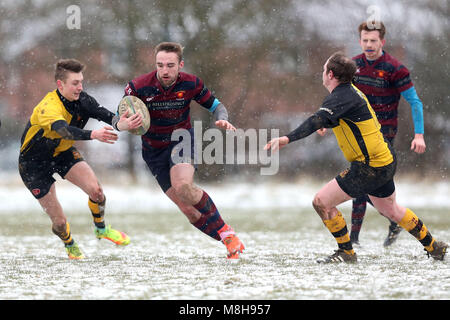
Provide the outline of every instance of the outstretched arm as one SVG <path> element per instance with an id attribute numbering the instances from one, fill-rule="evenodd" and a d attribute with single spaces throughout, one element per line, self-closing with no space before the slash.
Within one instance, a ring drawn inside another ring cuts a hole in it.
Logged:
<path id="1" fill-rule="evenodd" d="M 267 143 L 263 150 L 271 149 L 273 151 L 280 149 L 289 143 L 306 137 L 323 127 L 327 126 L 329 121 L 324 117 L 320 116 L 320 114 L 315 113 L 306 120 L 297 128 L 285 136 L 273 139 Z"/>
<path id="2" fill-rule="evenodd" d="M 113 144 L 117 139 L 117 134 L 114 133 L 112 127 L 106 126 L 100 129 L 94 130 L 87 130 L 81 129 L 77 127 L 71 126 L 64 120 L 58 120 L 52 124 L 51 128 L 59 134 L 63 139 L 72 140 L 89 140 L 94 139 L 98 140 L 102 142 Z"/>
<path id="3" fill-rule="evenodd" d="M 316 113 L 315 113 L 306 120 L 297 128 L 290 133 L 286 135 L 289 139 L 289 143 L 306 137 L 318 130 L 326 127 L 329 121 L 324 117 L 320 116 L 320 114 Z"/>
<path id="4" fill-rule="evenodd" d="M 54 122 L 51 126 L 52 130 L 57 132 L 63 139 L 72 140 L 90 140 L 91 138 L 91 130 L 85 130 L 74 126 L 70 126 L 66 121 L 62 120 L 59 120 Z"/>

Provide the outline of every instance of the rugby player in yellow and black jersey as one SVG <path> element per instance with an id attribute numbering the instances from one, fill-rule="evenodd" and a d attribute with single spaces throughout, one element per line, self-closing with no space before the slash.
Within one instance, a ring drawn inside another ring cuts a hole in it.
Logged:
<path id="1" fill-rule="evenodd" d="M 114 126 L 118 130 L 131 130 L 142 124 L 142 117 L 136 114 L 128 118 L 126 114 L 119 118 L 107 109 L 99 105 L 95 99 L 83 91 L 83 73 L 84 65 L 75 59 L 64 59 L 57 62 L 55 73 L 57 89 L 47 94 L 41 102 L 35 107 L 23 133 L 19 158 L 19 171 L 25 185 L 39 202 L 52 221 L 52 230 L 63 242 L 70 259 L 80 259 L 84 256 L 72 237 L 69 224 L 61 206 L 56 196 L 54 173 L 58 173 L 62 177 L 79 187 L 89 196 L 88 205 L 93 216 L 95 227 L 95 234 L 99 239 L 105 238 L 119 245 L 128 245 L 129 237 L 124 233 L 105 225 L 104 217 L 105 197 L 102 189 L 94 172 L 73 145 L 76 140 L 90 140 L 94 139 L 107 143 L 114 143 L 118 138 L 112 127 L 108 126 L 93 131 L 83 129 L 90 118 L 94 118 Z"/>
<path id="2" fill-rule="evenodd" d="M 339 248 L 335 253 L 323 259 L 318 259 L 318 263 L 345 262 L 356 262 L 357 258 L 352 246 L 344 217 L 338 210 L 336 206 L 346 201 L 367 193 L 375 208 L 386 217 L 396 222 L 416 238 L 424 247 L 429 256 L 437 260 L 443 260 L 448 246 L 446 243 L 434 239 L 423 222 L 416 215 L 413 211 L 396 204 L 394 178 L 396 166 L 395 155 L 380 130 L 381 127 L 373 110 L 364 94 L 350 83 L 356 71 L 356 66 L 353 60 L 339 52 L 332 55 L 325 63 L 322 78 L 323 84 L 330 93 L 325 99 L 320 109 L 297 128 L 285 136 L 273 139 L 266 144 L 265 149 L 275 151 L 294 141 L 304 138 L 322 128 L 332 128 L 339 146 L 345 157 L 350 163 L 350 168 L 341 173 L 322 188 L 315 196 L 312 205 L 336 240 Z"/>

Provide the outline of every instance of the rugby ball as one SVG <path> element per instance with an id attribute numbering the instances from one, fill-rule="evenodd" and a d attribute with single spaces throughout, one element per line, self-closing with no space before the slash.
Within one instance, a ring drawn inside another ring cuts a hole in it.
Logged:
<path id="1" fill-rule="evenodd" d="M 119 116 L 122 116 L 128 109 L 128 117 L 129 117 L 137 113 L 141 114 L 142 118 L 142 125 L 139 127 L 128 131 L 135 135 L 141 135 L 145 134 L 148 130 L 150 126 L 150 115 L 147 107 L 142 100 L 135 96 L 126 96 L 121 99 L 119 104 L 118 109 Z"/>

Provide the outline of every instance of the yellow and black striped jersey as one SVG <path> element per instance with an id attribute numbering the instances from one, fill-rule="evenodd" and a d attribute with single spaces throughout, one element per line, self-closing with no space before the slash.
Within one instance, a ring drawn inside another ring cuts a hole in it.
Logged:
<path id="1" fill-rule="evenodd" d="M 394 161 L 394 157 L 380 130 L 381 126 L 378 121 L 374 111 L 365 95 L 351 83 L 339 84 L 325 99 L 320 109 L 316 114 L 327 119 L 327 128 L 332 128 L 337 140 L 339 146 L 347 160 L 351 162 L 356 161 L 365 163 L 373 167 L 380 167 L 388 165 Z"/>
<path id="2" fill-rule="evenodd" d="M 20 153 L 21 157 L 29 157 L 35 159 L 46 159 L 57 156 L 60 153 L 67 150 L 74 144 L 74 140 L 62 138 L 56 131 L 52 129 L 52 125 L 58 121 L 65 121 L 70 126 L 82 129 L 84 128 L 89 119 L 92 118 L 111 124 L 114 114 L 105 108 L 99 105 L 95 99 L 83 91 L 80 95 L 79 99 L 75 101 L 69 101 L 62 96 L 58 90 L 54 90 L 46 95 L 33 110 L 32 114 L 22 135 Z"/>

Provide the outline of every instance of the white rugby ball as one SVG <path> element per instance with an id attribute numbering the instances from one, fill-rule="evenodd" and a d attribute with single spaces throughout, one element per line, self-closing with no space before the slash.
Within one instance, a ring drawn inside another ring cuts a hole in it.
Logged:
<path id="1" fill-rule="evenodd" d="M 135 96 L 126 96 L 121 99 L 119 104 L 118 109 L 119 116 L 122 116 L 128 109 L 128 117 L 129 117 L 137 113 L 141 114 L 142 118 L 142 125 L 139 127 L 128 131 L 135 135 L 141 135 L 145 134 L 148 130 L 150 126 L 150 115 L 147 107 L 142 100 Z"/>

